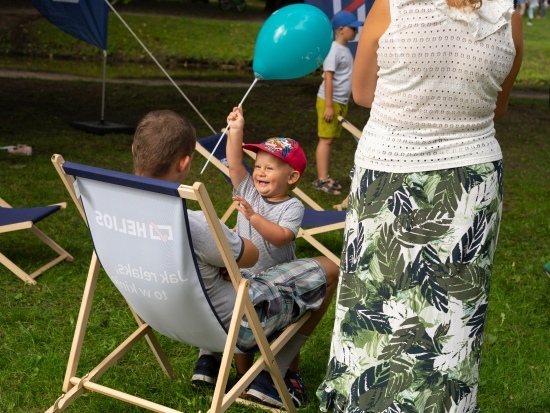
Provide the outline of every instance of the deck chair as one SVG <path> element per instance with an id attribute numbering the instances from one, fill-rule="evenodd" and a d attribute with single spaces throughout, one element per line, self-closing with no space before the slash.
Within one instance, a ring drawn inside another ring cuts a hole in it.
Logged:
<path id="1" fill-rule="evenodd" d="M 362 133 L 357 127 L 352 124 L 346 119 L 340 115 L 339 114 L 338 119 L 342 124 L 343 128 L 349 131 L 354 138 L 355 139 L 357 143 L 361 137 Z"/>
<path id="2" fill-rule="evenodd" d="M 286 410 L 296 412 L 274 357 L 310 316 L 309 312 L 282 332 L 271 344 L 264 334 L 248 293 L 249 280 L 242 278 L 205 187 L 201 182 L 188 186 L 67 162 L 59 155 L 54 155 L 52 161 L 82 216 L 88 225 L 94 248 L 63 385 L 63 394 L 46 413 L 62 412 L 86 390 L 106 395 L 155 412 L 176 413 L 172 408 L 99 384 L 97 380 L 142 338 L 146 339 L 153 354 L 168 377 L 175 378 L 174 372 L 153 331 L 175 340 L 197 347 L 223 353 L 221 364 L 209 413 L 225 412 L 234 401 L 250 404 L 256 404 L 238 397 L 266 365 L 280 394 Z M 121 344 L 85 375 L 78 377 L 77 371 L 88 320 L 101 266 L 126 300 L 137 323 L 137 329 Z M 187 203 L 195 203 L 203 211 L 224 261 L 237 295 L 230 327 L 226 330 L 209 300 L 200 276 L 189 230 L 187 208 Z M 247 316 L 255 337 L 260 355 L 250 370 L 226 393 L 226 387 L 243 312 Z"/>
<path id="3" fill-rule="evenodd" d="M 296 187 L 293 192 L 305 205 L 304 219 L 296 238 L 302 238 L 315 248 L 323 255 L 330 259 L 336 264 L 340 265 L 340 258 L 338 257 L 324 245 L 314 237 L 317 235 L 336 230 L 342 230 L 345 225 L 345 212 L 341 211 L 325 211 L 306 195 Z M 199 139 L 196 146 L 196 150 L 208 160 L 213 150 L 214 152 L 210 162 L 220 170 L 227 181 L 232 186 L 226 160 L 226 149 L 227 135 L 224 135 L 222 142 L 215 148 L 223 133 L 219 133 Z M 226 210 L 221 219 L 224 223 L 236 209 L 237 202 L 235 202 Z M 245 151 L 251 158 L 255 159 L 256 154 L 250 151 Z M 243 162 L 249 173 L 253 173 L 248 165 Z"/>
<path id="4" fill-rule="evenodd" d="M 47 263 L 35 271 L 29 274 L 0 252 L 0 263 L 28 284 L 36 284 L 35 278 L 47 270 L 64 260 L 73 261 L 73 257 L 43 232 L 37 228 L 35 224 L 45 218 L 62 209 L 66 208 L 67 203 L 62 203 L 31 208 L 14 208 L 0 197 L 0 234 L 5 233 L 22 230 L 28 230 L 40 239 L 57 254 L 57 257 Z"/>
<path id="5" fill-rule="evenodd" d="M 342 124 L 343 128 L 347 130 L 353 137 L 357 143 L 358 143 L 362 133 L 360 130 L 346 119 L 339 114 L 338 119 Z M 349 194 L 342 202 L 332 207 L 338 211 L 342 211 L 347 209 Z"/>

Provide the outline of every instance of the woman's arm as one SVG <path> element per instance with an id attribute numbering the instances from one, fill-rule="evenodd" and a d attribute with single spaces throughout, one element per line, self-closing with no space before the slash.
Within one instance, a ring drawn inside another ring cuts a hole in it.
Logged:
<path id="1" fill-rule="evenodd" d="M 521 66 L 523 55 L 523 32 L 522 17 L 516 10 L 512 17 L 511 23 L 512 25 L 512 35 L 516 52 L 516 53 L 512 67 L 508 75 L 501 86 L 502 88 L 497 97 L 496 106 L 494 113 L 494 120 L 498 120 L 503 117 L 507 110 L 509 98 L 512 88 Z"/>
<path id="2" fill-rule="evenodd" d="M 378 41 L 388 28 L 391 18 L 389 0 L 376 0 L 367 16 L 358 44 L 352 75 L 352 92 L 354 101 L 359 105 L 370 108 L 374 98 L 374 94 L 378 77 L 377 75 L 379 68 L 377 62 Z"/>

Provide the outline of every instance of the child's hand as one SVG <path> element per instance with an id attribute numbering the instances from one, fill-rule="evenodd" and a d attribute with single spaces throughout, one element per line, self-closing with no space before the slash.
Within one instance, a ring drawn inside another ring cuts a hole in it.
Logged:
<path id="1" fill-rule="evenodd" d="M 235 208 L 244 215 L 246 219 L 250 221 L 251 217 L 255 215 L 255 211 L 251 208 L 250 204 L 241 196 L 233 196 L 232 199 L 239 202 L 239 205 Z"/>
<path id="2" fill-rule="evenodd" d="M 227 268 L 223 267 L 219 269 L 219 273 L 225 281 L 231 281 L 231 279 L 228 273 L 228 272 Z"/>
<path id="3" fill-rule="evenodd" d="M 334 115 L 334 109 L 331 107 L 326 107 L 324 113 L 324 120 L 329 123 L 332 122 Z"/>
<path id="4" fill-rule="evenodd" d="M 238 107 L 234 107 L 232 112 L 228 115 L 227 119 L 227 123 L 229 124 L 230 129 L 236 130 L 245 128 L 244 127 L 244 119 L 242 111 L 242 109 Z"/>

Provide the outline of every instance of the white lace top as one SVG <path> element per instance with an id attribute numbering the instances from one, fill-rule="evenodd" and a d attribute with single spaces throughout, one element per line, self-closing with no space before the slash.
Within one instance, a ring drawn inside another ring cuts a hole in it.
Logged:
<path id="1" fill-rule="evenodd" d="M 461 10 L 449 7 L 445 0 L 391 0 L 391 22 L 389 28 L 379 41 L 378 58 L 379 76 L 369 120 L 365 127 L 354 159 L 357 166 L 390 172 L 412 172 L 450 168 L 498 160 L 503 157 L 494 133 L 493 116 L 497 94 L 512 65 L 515 54 L 510 22 L 513 11 L 512 0 L 484 0 L 480 10 Z"/>

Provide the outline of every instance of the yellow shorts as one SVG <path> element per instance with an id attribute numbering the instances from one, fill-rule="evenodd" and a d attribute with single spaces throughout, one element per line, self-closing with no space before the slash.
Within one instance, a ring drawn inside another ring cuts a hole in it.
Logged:
<path id="1" fill-rule="evenodd" d="M 325 100 L 317 96 L 316 105 L 318 124 L 318 137 L 331 139 L 340 137 L 342 129 L 342 125 L 338 118 L 339 116 L 346 117 L 348 110 L 348 104 L 343 104 L 333 101 L 334 116 L 331 122 L 327 122 L 324 118 L 324 113 L 326 104 Z"/>

